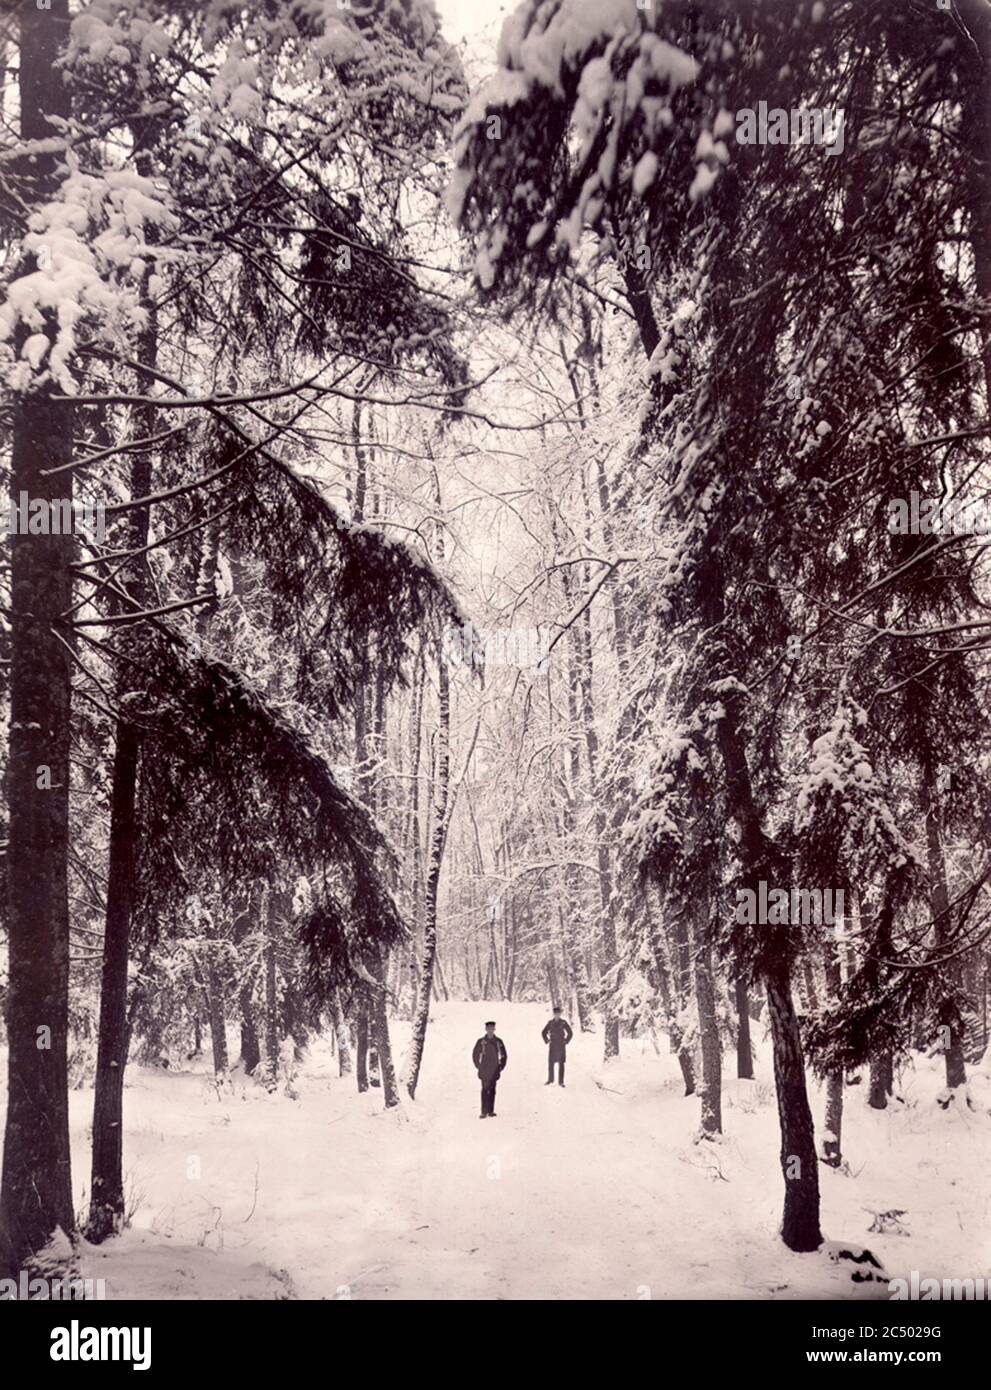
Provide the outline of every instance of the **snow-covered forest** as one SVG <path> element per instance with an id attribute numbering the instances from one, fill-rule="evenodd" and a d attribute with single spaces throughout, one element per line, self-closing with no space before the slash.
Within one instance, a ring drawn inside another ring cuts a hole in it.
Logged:
<path id="1" fill-rule="evenodd" d="M 10 485 L 0 635 L 5 890 L 0 906 L 0 1280 L 101 1280 L 108 1299 L 892 1299 L 903 1281 L 991 1278 L 991 642 L 991 2 L 983 0 L 21 0 L 0 12 L 0 463 Z"/>

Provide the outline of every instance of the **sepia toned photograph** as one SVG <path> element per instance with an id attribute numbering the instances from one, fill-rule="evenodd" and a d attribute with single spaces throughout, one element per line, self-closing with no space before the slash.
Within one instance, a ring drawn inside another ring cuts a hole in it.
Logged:
<path id="1" fill-rule="evenodd" d="M 248 1339 L 334 1336 L 323 1302 L 661 1302 L 649 1325 L 703 1339 L 710 1304 L 727 1320 L 709 1368 L 735 1367 L 744 1325 L 791 1374 L 817 1362 L 947 1365 L 986 1325 L 991 1253 L 991 0 L 4 0 L 0 9 L 0 466 L 6 485 L 0 596 L 0 1143 L 0 1303 L 49 1303 L 45 1322 L 9 1308 L 0 1325 L 39 1370 L 63 1361 L 163 1373 L 207 1315 L 252 1364 Z"/>

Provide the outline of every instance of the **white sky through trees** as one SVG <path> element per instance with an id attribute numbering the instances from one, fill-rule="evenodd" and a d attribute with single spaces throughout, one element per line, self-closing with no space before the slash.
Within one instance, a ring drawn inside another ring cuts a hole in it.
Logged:
<path id="1" fill-rule="evenodd" d="M 516 7 L 515 0 L 437 0 L 437 8 L 443 22 L 444 34 L 449 42 L 459 45 L 465 40 L 473 54 L 484 58 L 486 45 L 490 48 L 492 62 L 494 63 L 494 42 L 503 21 Z"/>

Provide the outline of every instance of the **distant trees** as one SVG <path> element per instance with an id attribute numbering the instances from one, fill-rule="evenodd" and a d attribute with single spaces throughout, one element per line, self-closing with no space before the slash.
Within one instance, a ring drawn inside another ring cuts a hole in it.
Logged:
<path id="1" fill-rule="evenodd" d="M 5 593 L 11 722 L 8 767 L 9 1100 L 0 1209 L 0 1273 L 14 1270 L 72 1222 L 67 1115 L 69 1006 L 80 989 L 99 1005 L 88 1237 L 102 1241 L 122 1225 L 123 1070 L 136 1033 L 148 1058 L 206 1043 L 222 1079 L 235 1059 L 226 1028 L 238 1025 L 243 1069 L 276 1087 L 282 1047 L 329 1019 L 345 1073 L 400 1104 L 389 1013 L 413 1023 L 403 1084 L 416 1095 L 432 1001 L 453 993 L 562 1002 L 615 1058 L 623 1031 L 666 1030 L 708 1141 L 722 1131 L 722 1054 L 750 1075 L 750 1009 L 770 1024 L 781 1136 L 784 1242 L 800 1251 L 820 1244 L 818 1162 L 841 1165 L 845 1072 L 871 1063 L 870 1104 L 886 1107 L 911 1044 L 944 1054 L 945 1105 L 965 1104 L 975 996 L 988 942 L 987 568 L 979 534 L 950 524 L 946 503 L 984 497 L 991 402 L 991 11 L 979 0 L 921 12 L 879 0 L 776 6 L 757 0 L 672 0 L 575 25 L 576 0 L 525 3 L 505 28 L 495 81 L 472 99 L 458 128 L 447 205 L 472 240 L 473 304 L 436 222 L 448 136 L 466 98 L 458 63 L 420 0 L 334 9 L 95 0 L 74 13 L 20 8 L 17 110 L 22 148 L 0 142 L 3 285 L 0 350 L 11 496 L 106 503 L 106 536 L 14 536 Z M 842 146 L 739 143 L 737 118 L 757 106 L 843 111 Z M 763 886 L 843 892 L 837 922 L 740 921 L 736 899 Z M 828 1111 L 817 1157 L 806 1062 L 826 1078 Z M 944 519 L 935 529 L 899 528 L 897 503 L 916 496 Z"/>
<path id="2" fill-rule="evenodd" d="M 838 928 L 850 951 L 823 1004 L 809 996 L 805 1047 L 832 1078 L 847 1064 L 894 1057 L 909 1044 L 910 1016 L 947 1051 L 948 1085 L 960 1087 L 964 1000 L 957 961 L 986 940 L 984 868 L 962 872 L 952 892 L 944 881 L 940 799 L 963 773 L 947 730 L 984 726 L 972 693 L 986 684 L 982 553 L 971 534 L 897 537 L 888 525 L 892 497 L 975 495 L 987 462 L 988 186 L 987 121 L 974 115 L 989 83 L 988 9 L 975 5 L 921 15 L 877 3 L 782 9 L 757 3 L 665 4 L 573 36 L 569 2 L 521 9 L 500 50 L 501 72 L 460 123 L 451 207 L 474 239 L 480 292 L 518 306 L 543 285 L 541 304 L 560 313 L 591 279 L 624 296 L 646 356 L 650 398 L 628 491 L 651 498 L 659 541 L 652 564 L 607 548 L 601 562 L 627 571 L 640 603 L 661 617 L 659 646 L 676 675 L 652 678 L 648 702 L 652 770 L 628 826 L 643 868 L 659 883 L 667 921 L 689 909 L 705 1073 L 718 1076 L 707 961 L 714 949 L 763 989 L 772 1029 L 785 1185 L 783 1240 L 795 1250 L 819 1245 L 818 1180 L 792 974 L 826 948 L 822 926 L 740 926 L 732 911 L 735 888 L 832 882 L 860 900 Z M 763 101 L 770 108 L 843 111 L 844 148 L 830 153 L 812 143 L 740 144 L 737 118 Z M 977 792 L 966 834 L 985 851 L 986 807 Z M 711 1087 L 703 1085 L 704 1130 L 718 1128 Z M 945 683 L 961 713 L 956 723 L 940 693 Z"/>
<path id="3" fill-rule="evenodd" d="M 22 253 L 9 258 L 3 319 L 6 386 L 16 414 L 11 491 L 70 499 L 74 473 L 107 501 L 110 533 L 78 550 L 74 537 L 15 538 L 11 682 L 15 709 L 9 777 L 26 779 L 11 803 L 10 1090 L 3 1187 L 0 1203 L 5 1271 L 41 1249 L 57 1226 L 71 1233 L 65 1067 L 72 734 L 109 767 L 106 912 L 89 1236 L 101 1240 L 122 1221 L 122 1082 L 133 1018 L 127 972 L 134 937 L 152 941 L 203 881 L 232 890 L 302 872 L 310 881 L 308 936 L 317 981 L 342 988 L 358 963 L 404 933 L 384 870 L 389 851 L 371 816 L 332 774 L 327 733 L 366 676 L 371 652 L 384 688 L 400 674 L 409 634 L 452 606 L 444 586 L 408 547 L 351 524 L 298 469 L 324 447 L 316 422 L 380 380 L 386 405 L 424 370 L 439 384 L 420 406 L 440 411 L 456 396 L 461 372 L 444 304 L 415 278 L 395 206 L 429 186 L 448 111 L 458 106 L 458 68 L 423 8 L 332 15 L 315 25 L 289 12 L 268 26 L 251 5 L 237 13 L 132 5 L 21 11 L 20 114 L 28 151 L 5 198 L 6 233 Z M 213 947 L 200 954 L 217 1066 L 227 1066 L 222 970 Z M 267 954 L 266 1061 L 274 1067 L 278 981 L 273 947 Z M 385 83 L 372 111 L 350 109 L 346 91 L 381 77 Z M 262 581 L 249 603 L 230 600 L 232 564 Z M 238 610 L 254 628 L 257 650 L 249 656 L 228 621 Z M 203 943 L 215 943 L 228 924 L 212 913 Z"/>

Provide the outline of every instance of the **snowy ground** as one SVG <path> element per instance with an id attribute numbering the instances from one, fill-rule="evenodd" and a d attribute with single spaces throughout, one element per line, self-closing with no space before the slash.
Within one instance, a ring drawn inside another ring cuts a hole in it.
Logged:
<path id="1" fill-rule="evenodd" d="M 177 1074 L 131 1067 L 125 1097 L 125 1167 L 135 1209 L 132 1227 L 119 1239 L 84 1252 L 83 1273 L 106 1280 L 108 1298 L 339 1298 L 390 1299 L 887 1298 L 887 1286 L 851 1284 L 848 1270 L 822 1254 L 794 1256 L 775 1237 L 781 1202 L 776 1113 L 767 1064 L 754 1082 L 726 1081 L 722 1142 L 697 1145 L 698 1101 L 683 1098 L 675 1060 L 650 1046 L 624 1042 L 625 1057 L 603 1070 L 600 1035 L 577 1037 L 569 1052 L 566 1089 L 545 1086 L 544 1006 L 449 1003 L 433 1010 L 418 1102 L 386 1115 L 377 1090 L 358 1097 L 352 1077 L 337 1078 L 335 1061 L 319 1046 L 294 1081 L 298 1099 L 240 1082 L 220 1096 L 205 1071 Z M 883 1114 L 866 1109 L 863 1086 L 848 1088 L 843 1137 L 850 1174 L 820 1168 L 825 1236 L 874 1250 L 891 1276 L 977 1277 L 991 1274 L 991 1175 L 989 1165 L 991 1087 L 984 1080 L 977 1112 L 948 1114 L 935 1107 L 939 1070 L 925 1061 L 901 1079 L 905 1103 Z M 493 1120 L 481 1121 L 470 1049 L 491 1015 L 510 1053 Z M 74 1171 L 81 1210 L 88 1177 L 91 1091 L 72 1093 Z M 868 1232 L 875 1212 L 895 1209 L 907 1234 Z M 397 1057 L 405 1040 L 403 1025 L 395 1026 Z M 821 1126 L 822 1096 L 813 1105 Z"/>

